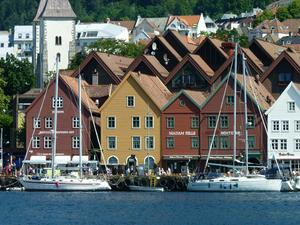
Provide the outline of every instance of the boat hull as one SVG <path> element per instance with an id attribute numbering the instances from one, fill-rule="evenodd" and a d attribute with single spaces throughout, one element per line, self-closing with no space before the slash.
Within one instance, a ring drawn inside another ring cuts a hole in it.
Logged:
<path id="1" fill-rule="evenodd" d="M 239 177 L 237 178 L 218 178 L 207 180 L 207 179 L 192 181 L 188 183 L 187 190 L 190 191 L 214 192 L 258 192 L 277 191 L 281 191 L 282 181 L 278 179 L 255 178 Z"/>
<path id="2" fill-rule="evenodd" d="M 147 192 L 164 192 L 164 188 L 162 187 L 155 187 L 141 186 L 129 185 L 128 187 L 130 191 L 134 191 Z"/>
<path id="3" fill-rule="evenodd" d="M 76 179 L 78 178 L 72 179 L 50 179 L 44 178 L 40 180 L 33 180 L 26 178 L 22 178 L 21 177 L 20 182 L 22 184 L 25 189 L 25 191 L 107 191 L 111 190 L 111 188 L 107 181 L 95 179 Z"/>

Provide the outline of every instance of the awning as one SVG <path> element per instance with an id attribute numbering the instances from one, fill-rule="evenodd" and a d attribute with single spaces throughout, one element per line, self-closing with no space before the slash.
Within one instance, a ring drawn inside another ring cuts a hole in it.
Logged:
<path id="1" fill-rule="evenodd" d="M 23 160 L 23 163 L 32 164 L 44 164 L 51 163 L 51 161 L 50 160 L 46 160 L 46 156 L 32 156 L 31 155 L 30 160 Z"/>
<path id="2" fill-rule="evenodd" d="M 199 159 L 200 155 L 164 155 L 163 158 L 165 160 L 195 160 Z"/>
<path id="3" fill-rule="evenodd" d="M 79 157 L 80 156 L 76 155 L 72 157 L 72 159 L 71 163 L 73 163 L 76 164 L 74 163 L 78 164 L 79 162 Z M 84 163 L 88 163 L 89 162 L 88 157 L 89 156 L 86 155 L 82 156 L 82 162 Z"/>
<path id="4" fill-rule="evenodd" d="M 55 164 L 66 164 L 71 160 L 71 156 L 65 155 L 63 156 L 55 156 Z"/>

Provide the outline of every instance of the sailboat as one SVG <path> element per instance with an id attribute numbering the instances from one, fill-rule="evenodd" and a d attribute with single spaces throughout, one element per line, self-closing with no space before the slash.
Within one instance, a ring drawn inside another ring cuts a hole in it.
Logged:
<path id="1" fill-rule="evenodd" d="M 245 59 L 244 54 L 242 54 L 243 62 L 243 75 L 244 89 L 245 129 L 245 166 L 236 166 L 236 142 L 237 138 L 236 125 L 236 111 L 237 103 L 236 105 L 237 93 L 237 63 L 238 43 L 235 47 L 234 68 L 234 130 L 233 134 L 234 138 L 233 155 L 233 165 L 226 165 L 218 164 L 218 166 L 225 168 L 231 168 L 235 173 L 231 176 L 224 176 L 211 178 L 191 179 L 188 184 L 187 189 L 189 191 L 221 192 L 248 192 L 271 191 L 281 191 L 282 187 L 282 179 L 267 179 L 265 175 L 255 174 L 249 174 L 248 151 L 248 133 L 246 124 L 248 124 L 247 117 L 247 105 L 246 82 L 246 72 Z M 209 152 L 206 162 L 204 170 L 204 174 L 207 167 L 210 154 L 212 148 L 213 140 L 210 145 Z M 213 138 L 214 140 L 216 129 L 215 128 Z M 217 124 L 218 124 L 220 113 L 217 119 Z"/>
<path id="2" fill-rule="evenodd" d="M 83 177 L 82 144 L 82 131 L 81 98 L 81 76 L 79 73 L 78 82 L 78 88 L 79 110 L 79 127 L 80 131 L 79 138 L 79 177 L 74 175 L 62 176 L 56 176 L 56 165 L 55 161 L 56 153 L 57 127 L 57 111 L 58 109 L 55 101 L 54 114 L 54 119 L 53 142 L 52 148 L 51 169 L 51 177 L 44 177 L 36 179 L 32 179 L 32 177 L 28 175 L 21 176 L 19 180 L 21 184 L 22 184 L 26 191 L 105 191 L 112 190 L 108 182 L 105 178 L 99 179 L 101 178 L 92 179 Z M 59 79 L 58 58 L 56 61 L 55 95 L 55 99 L 58 99 L 58 83 Z"/>

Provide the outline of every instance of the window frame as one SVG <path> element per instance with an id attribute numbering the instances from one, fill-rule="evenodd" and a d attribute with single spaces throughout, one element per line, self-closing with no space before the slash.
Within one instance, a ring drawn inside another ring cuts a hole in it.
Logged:
<path id="1" fill-rule="evenodd" d="M 132 129 L 137 129 L 141 128 L 141 121 L 140 116 L 132 116 L 132 127 L 131 125 Z M 137 121 L 133 120 L 136 119 L 138 118 L 138 128 L 137 126 L 134 126 L 134 122 L 137 122 Z"/>
<path id="2" fill-rule="evenodd" d="M 145 128 L 147 129 L 154 128 L 154 116 L 150 115 L 146 116 L 145 117 Z M 148 124 L 148 120 L 146 119 L 151 118 L 152 118 L 152 127 L 149 127 Z"/>
<path id="3" fill-rule="evenodd" d="M 152 135 L 147 135 L 149 136 L 145 136 L 145 141 L 144 139 L 145 145 L 145 149 L 148 150 L 154 150 L 155 148 L 155 137 Z M 152 147 L 149 148 L 148 145 L 148 139 L 151 138 L 152 138 Z"/>
<path id="4" fill-rule="evenodd" d="M 215 145 L 213 144 L 211 149 L 218 149 L 218 136 L 215 136 L 214 141 Z M 211 143 L 211 139 L 214 137 L 212 136 L 208 136 L 208 148 L 209 150 Z"/>
<path id="5" fill-rule="evenodd" d="M 175 117 L 173 116 L 170 116 L 166 117 L 166 125 L 168 129 L 174 129 L 175 127 Z M 170 120 L 171 120 L 172 118 L 173 124 L 171 127 L 169 121 Z"/>
<path id="6" fill-rule="evenodd" d="M 51 136 L 44 136 L 44 149 L 52 149 L 52 148 L 53 142 L 52 144 L 53 141 Z M 50 146 L 49 144 L 50 142 Z"/>
<path id="7" fill-rule="evenodd" d="M 280 120 L 271 120 L 271 128 L 272 132 L 280 132 Z M 274 127 L 275 121 L 277 123 L 276 128 L 278 125 L 278 129 L 275 130 Z"/>
<path id="8" fill-rule="evenodd" d="M 63 107 L 63 102 L 64 104 L 63 97 L 59 96 L 58 96 L 57 99 L 57 109 L 62 109 Z M 55 101 L 56 103 L 55 98 L 56 97 L 52 97 L 52 107 L 54 110 L 55 106 Z"/>
<path id="9" fill-rule="evenodd" d="M 80 147 L 80 137 L 78 136 L 72 136 L 72 149 L 79 149 Z"/>
<path id="10" fill-rule="evenodd" d="M 35 149 L 39 149 L 40 147 L 40 137 L 38 136 L 33 136 L 32 139 L 32 148 Z"/>
<path id="11" fill-rule="evenodd" d="M 44 120 L 44 126 L 46 129 L 50 129 L 53 128 L 53 124 L 52 117 L 45 117 Z"/>
<path id="12" fill-rule="evenodd" d="M 116 129 L 117 125 L 116 124 L 116 117 L 114 116 L 107 116 L 107 129 Z M 112 118 L 114 119 L 114 126 L 112 127 L 108 126 L 110 125 L 110 123 L 109 119 Z"/>
<path id="13" fill-rule="evenodd" d="M 107 149 L 110 150 L 116 150 L 117 148 L 117 136 L 107 136 Z M 110 144 L 110 140 L 108 139 L 113 138 L 114 138 L 114 147 L 111 147 Z"/>
<path id="14" fill-rule="evenodd" d="M 287 111 L 290 112 L 296 112 L 296 105 L 295 101 L 288 101 L 287 104 Z M 291 103 L 293 105 L 293 109 L 290 109 Z"/>
<path id="15" fill-rule="evenodd" d="M 126 104 L 128 108 L 134 108 L 135 106 L 135 96 L 129 95 L 131 96 L 126 96 Z M 133 105 L 129 105 L 128 102 L 129 104 L 129 98 L 131 98 L 132 96 L 132 101 Z"/>
<path id="16" fill-rule="evenodd" d="M 41 128 L 41 118 L 34 117 L 33 120 L 33 128 L 38 129 L 36 128 Z"/>
<path id="17" fill-rule="evenodd" d="M 208 122 L 208 128 L 210 129 L 214 129 L 217 125 L 217 116 L 215 115 L 209 115 L 207 120 Z M 215 121 L 214 122 L 214 126 L 211 126 L 211 120 L 213 117 Z"/>
<path id="18" fill-rule="evenodd" d="M 191 119 L 191 128 L 194 129 L 198 129 L 200 125 L 200 121 L 199 116 L 192 116 Z M 195 120 L 196 118 L 196 122 Z"/>
<path id="19" fill-rule="evenodd" d="M 134 135 L 136 136 L 132 136 L 131 139 L 132 150 L 141 150 L 142 143 L 141 138 L 141 136 Z M 138 138 L 139 140 L 139 148 L 134 147 L 134 138 Z"/>
<path id="20" fill-rule="evenodd" d="M 80 127 L 80 121 L 78 116 L 74 116 L 73 118 L 72 116 L 72 128 L 77 129 L 81 128 Z"/>
<path id="21" fill-rule="evenodd" d="M 175 137 L 173 136 L 167 136 L 166 139 L 166 148 L 169 149 L 174 149 L 175 147 Z M 172 140 L 172 145 L 168 145 L 171 143 L 168 141 Z"/>
<path id="22" fill-rule="evenodd" d="M 199 149 L 200 145 L 200 138 L 197 136 L 192 136 L 191 139 L 191 148 L 194 149 Z M 195 140 L 196 142 L 194 142 Z M 196 143 L 196 145 L 194 144 Z"/>

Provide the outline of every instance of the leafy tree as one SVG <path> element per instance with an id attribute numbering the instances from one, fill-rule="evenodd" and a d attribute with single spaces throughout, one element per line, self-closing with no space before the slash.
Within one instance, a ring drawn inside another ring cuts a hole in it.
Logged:
<path id="1" fill-rule="evenodd" d="M 248 47 L 249 43 L 248 41 L 248 37 L 244 35 L 240 35 L 237 31 L 238 30 L 234 29 L 229 31 L 225 30 L 219 30 L 214 34 L 210 34 L 211 37 L 219 39 L 225 41 L 238 41 L 242 47 Z"/>
<path id="2" fill-rule="evenodd" d="M 300 0 L 295 0 L 288 6 L 288 10 L 290 14 L 292 17 L 293 18 L 299 18 L 300 16 Z"/>
<path id="3" fill-rule="evenodd" d="M 292 16 L 289 11 L 288 8 L 289 7 L 282 7 L 278 9 L 276 13 L 276 17 L 281 21 L 292 18 Z"/>
<path id="4" fill-rule="evenodd" d="M 255 26 L 266 20 L 269 20 L 274 18 L 274 16 L 272 12 L 273 11 L 268 10 L 264 10 L 262 14 L 258 16 L 254 22 L 254 24 Z"/>
<path id="5" fill-rule="evenodd" d="M 87 55 L 85 51 L 81 51 L 81 52 L 76 53 L 74 57 L 71 60 L 70 64 L 68 68 L 71 69 L 76 69 L 86 57 Z"/>
<path id="6" fill-rule="evenodd" d="M 13 120 L 11 115 L 9 115 L 9 106 L 10 100 L 11 100 L 9 96 L 5 95 L 4 90 L 6 83 L 4 80 L 3 76 L 4 70 L 3 68 L 0 68 L 0 127 L 2 128 L 11 126 Z"/>

